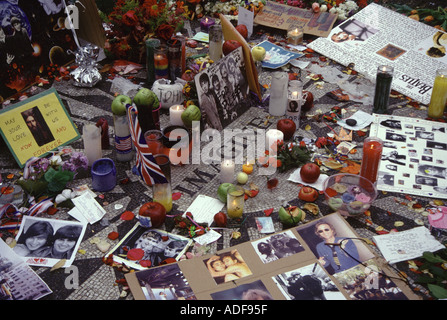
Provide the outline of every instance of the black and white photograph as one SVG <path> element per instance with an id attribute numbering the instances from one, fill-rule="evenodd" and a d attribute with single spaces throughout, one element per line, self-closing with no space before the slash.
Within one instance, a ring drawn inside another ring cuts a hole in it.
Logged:
<path id="1" fill-rule="evenodd" d="M 213 300 L 274 300 L 262 281 L 263 280 L 258 280 L 250 283 L 239 285 L 234 288 L 210 294 Z"/>
<path id="2" fill-rule="evenodd" d="M 123 262 L 127 265 L 140 270 L 149 267 L 158 266 L 165 261 L 177 260 L 181 257 L 191 244 L 192 240 L 179 235 L 173 234 L 162 230 L 145 228 L 137 223 L 109 254 L 113 254 L 115 260 L 119 262 Z"/>
<path id="3" fill-rule="evenodd" d="M 245 65 L 242 48 L 238 48 L 212 65 L 196 75 L 194 79 L 196 85 L 199 102 L 202 114 L 202 122 L 204 129 L 209 128 L 213 128 L 220 131 L 231 123 L 240 116 L 248 109 L 248 105 L 244 101 L 248 95 L 249 89 L 246 77 Z"/>
<path id="4" fill-rule="evenodd" d="M 52 291 L 44 281 L 34 272 L 32 268 L 27 265 L 20 256 L 15 253 L 1 238 L 0 240 L 0 300 L 37 300 L 52 293 Z"/>
<path id="5" fill-rule="evenodd" d="M 278 275 L 272 278 L 287 300 L 346 300 L 345 296 L 340 291 L 328 275 L 318 263 L 315 263 L 310 265 L 287 272 Z"/>
<path id="6" fill-rule="evenodd" d="M 304 251 L 303 247 L 291 230 L 289 230 L 284 232 L 273 235 L 269 237 L 263 238 L 259 240 L 253 241 L 252 244 L 256 252 L 263 263 L 269 263 L 295 254 Z"/>
<path id="7" fill-rule="evenodd" d="M 356 19 L 349 19 L 338 26 L 329 38 L 334 42 L 339 43 L 347 41 L 366 41 L 370 37 L 377 33 L 378 31 L 377 29 L 367 25 L 360 21 Z"/>
<path id="8" fill-rule="evenodd" d="M 213 255 L 211 258 L 204 260 L 204 262 L 210 274 L 213 278 L 216 284 L 220 284 L 240 279 L 249 276 L 253 274 L 251 270 L 246 262 L 238 250 L 232 250 Z"/>
<path id="9" fill-rule="evenodd" d="M 167 265 L 154 268 L 150 268 L 136 273 L 136 276 L 140 285 L 146 300 L 197 300 L 187 280 L 177 264 L 167 264 Z"/>
<path id="10" fill-rule="evenodd" d="M 76 253 L 85 232 L 86 226 L 79 222 L 59 220 L 42 218 L 30 216 L 24 216 L 19 232 L 16 238 L 16 244 L 13 249 L 16 254 L 23 257 L 26 263 L 30 265 L 51 267 L 56 263 L 62 259 L 66 259 L 65 267 L 70 266 L 76 255 Z"/>

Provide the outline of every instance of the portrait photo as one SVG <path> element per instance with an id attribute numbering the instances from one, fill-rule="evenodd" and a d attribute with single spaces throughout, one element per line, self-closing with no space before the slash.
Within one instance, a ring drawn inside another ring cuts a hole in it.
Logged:
<path id="1" fill-rule="evenodd" d="M 210 274 L 213 278 L 216 284 L 221 284 L 227 282 L 233 281 L 239 279 L 252 275 L 252 272 L 247 264 L 237 249 L 233 250 L 217 254 L 208 259 L 204 260 L 204 262 Z"/>
<path id="2" fill-rule="evenodd" d="M 280 233 L 258 240 L 252 242 L 253 247 L 261 260 L 264 264 L 284 258 L 300 252 L 304 251 L 304 249 L 299 241 L 290 229 L 284 232 Z"/>
<path id="3" fill-rule="evenodd" d="M 27 126 L 38 146 L 44 145 L 52 141 L 54 141 L 54 137 L 51 131 L 41 113 L 37 106 L 22 112 L 21 114 Z"/>

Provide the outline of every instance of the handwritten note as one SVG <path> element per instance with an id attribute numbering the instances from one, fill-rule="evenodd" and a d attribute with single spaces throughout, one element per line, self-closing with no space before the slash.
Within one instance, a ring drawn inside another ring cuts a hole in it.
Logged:
<path id="1" fill-rule="evenodd" d="M 197 223 L 206 223 L 210 226 L 213 223 L 214 215 L 219 212 L 223 208 L 224 204 L 218 199 L 203 195 L 198 195 L 191 205 L 187 208 L 186 212 L 191 212 L 194 218 Z"/>
<path id="2" fill-rule="evenodd" d="M 69 211 L 69 214 L 73 216 L 81 222 L 88 223 L 92 224 L 100 220 L 104 216 L 106 212 L 104 208 L 97 202 L 89 192 L 84 192 L 82 195 L 72 199 L 72 201 L 75 205 L 75 207 Z"/>

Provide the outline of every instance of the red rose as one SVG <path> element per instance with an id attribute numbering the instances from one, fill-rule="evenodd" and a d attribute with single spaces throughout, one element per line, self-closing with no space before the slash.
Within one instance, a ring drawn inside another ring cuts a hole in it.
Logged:
<path id="1" fill-rule="evenodd" d="M 135 26 L 138 22 L 138 18 L 136 15 L 134 10 L 129 10 L 129 11 L 125 13 L 122 17 L 122 21 L 125 25 L 130 26 Z"/>
<path id="2" fill-rule="evenodd" d="M 162 39 L 166 41 L 170 39 L 174 33 L 174 29 L 171 25 L 163 24 L 157 28 L 156 33 L 157 37 Z"/>

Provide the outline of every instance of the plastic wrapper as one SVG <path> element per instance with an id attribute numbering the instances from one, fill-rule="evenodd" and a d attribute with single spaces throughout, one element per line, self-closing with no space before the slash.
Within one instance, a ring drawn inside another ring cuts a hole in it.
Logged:
<path id="1" fill-rule="evenodd" d="M 80 47 L 75 54 L 75 61 L 78 66 L 76 69 L 71 72 L 74 82 L 74 86 L 85 87 L 92 87 L 96 85 L 96 83 L 102 79 L 102 77 L 97 67 L 97 60 L 99 53 L 99 48 L 91 44 L 86 45 L 88 46 Z"/>

